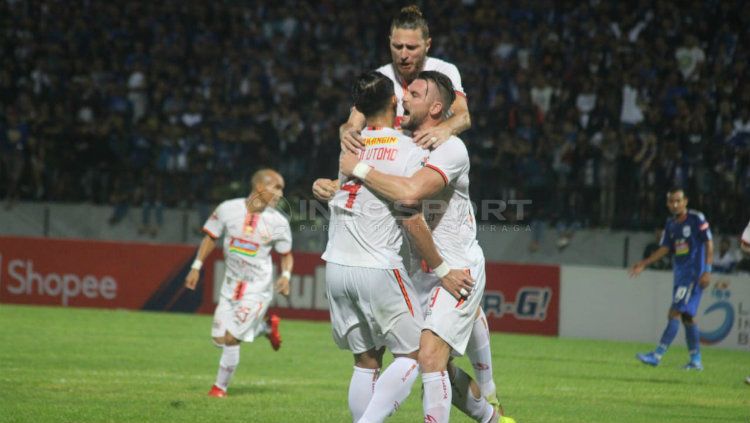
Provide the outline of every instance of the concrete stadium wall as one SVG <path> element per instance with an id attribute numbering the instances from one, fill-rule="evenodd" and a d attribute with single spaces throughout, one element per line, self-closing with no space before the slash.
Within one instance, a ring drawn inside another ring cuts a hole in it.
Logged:
<path id="1" fill-rule="evenodd" d="M 115 225 L 109 225 L 108 220 L 112 213 L 112 207 L 85 204 L 37 203 L 20 203 L 10 211 L 0 207 L 0 235 L 25 236 L 48 236 L 54 238 L 129 241 L 152 243 L 180 243 L 197 244 L 202 236 L 195 231 L 202 224 L 196 211 L 180 209 L 164 209 L 164 224 L 156 237 L 138 234 L 141 218 L 141 207 L 132 207 L 122 221 Z M 639 259 L 646 244 L 652 240 L 652 234 L 633 232 L 618 232 L 606 230 L 582 230 L 577 232 L 568 247 L 562 250 L 556 247 L 556 232 L 548 227 L 538 251 L 534 253 L 528 252 L 532 233 L 527 226 L 497 223 L 481 225 L 477 234 L 488 261 L 526 263 L 588 265 L 622 267 L 626 254 L 629 264 Z M 322 252 L 325 246 L 326 231 L 323 225 L 293 224 L 295 251 Z"/>
<path id="2" fill-rule="evenodd" d="M 577 266 L 561 266 L 560 316 L 559 337 L 638 341 L 654 343 L 658 341 L 666 324 L 666 318 L 672 296 L 672 273 L 665 271 L 645 271 L 637 279 L 631 279 L 624 269 L 601 268 Z M 750 352 L 750 276 L 746 274 L 730 275 L 714 275 L 712 286 L 704 291 L 696 319 L 701 330 L 702 342 L 720 347 L 746 350 Z M 674 341 L 679 344 L 684 343 L 684 333 L 681 327 L 680 332 Z"/>

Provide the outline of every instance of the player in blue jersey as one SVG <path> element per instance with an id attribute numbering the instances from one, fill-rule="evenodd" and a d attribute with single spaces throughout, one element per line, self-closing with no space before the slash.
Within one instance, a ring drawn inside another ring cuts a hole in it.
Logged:
<path id="1" fill-rule="evenodd" d="M 637 276 L 650 264 L 669 254 L 673 254 L 674 281 L 672 302 L 668 316 L 668 323 L 655 350 L 648 353 L 641 353 L 636 356 L 642 363 L 657 366 L 678 332 L 680 317 L 684 325 L 690 360 L 684 368 L 690 370 L 703 370 L 699 346 L 699 328 L 694 320 L 703 290 L 710 284 L 713 256 L 713 243 L 709 224 L 702 213 L 687 209 L 688 200 L 683 190 L 678 187 L 669 191 L 667 195 L 667 206 L 674 217 L 668 218 L 660 243 L 660 248 L 649 256 L 632 267 L 630 271 L 631 278 Z"/>

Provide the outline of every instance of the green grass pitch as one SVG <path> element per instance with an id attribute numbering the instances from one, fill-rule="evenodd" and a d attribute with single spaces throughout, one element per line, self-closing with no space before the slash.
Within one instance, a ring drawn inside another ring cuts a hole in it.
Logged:
<path id="1" fill-rule="evenodd" d="M 240 365 L 225 400 L 205 396 L 214 379 L 220 352 L 209 342 L 210 316 L 200 315 L 0 305 L 0 422 L 326 422 L 348 422 L 347 391 L 352 362 L 349 354 L 334 347 L 327 323 L 282 320 L 283 345 L 279 352 L 273 352 L 265 339 L 243 346 Z M 750 422 L 750 387 L 742 382 L 750 372 L 750 353 L 703 348 L 705 372 L 692 374 L 679 368 L 688 360 L 683 340 L 678 340 L 657 369 L 643 366 L 634 359 L 634 353 L 652 348 L 650 344 L 559 339 L 546 337 L 493 334 L 492 345 L 495 376 L 506 411 L 520 423 L 581 422 L 681 422 Z M 422 422 L 419 378 L 411 396 L 388 422 Z M 452 422 L 472 421 L 453 409 Z M 468 369 L 464 359 L 458 363 Z"/>

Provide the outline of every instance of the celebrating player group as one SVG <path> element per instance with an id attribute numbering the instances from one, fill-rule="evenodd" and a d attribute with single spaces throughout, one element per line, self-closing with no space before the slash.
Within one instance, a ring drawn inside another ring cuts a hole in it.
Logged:
<path id="1" fill-rule="evenodd" d="M 463 142 L 456 136 L 469 127 L 470 119 L 459 72 L 453 64 L 426 56 L 431 44 L 428 26 L 417 7 L 405 7 L 392 23 L 390 35 L 391 63 L 361 75 L 353 87 L 354 105 L 348 121 L 340 127 L 342 150 L 338 180 L 318 179 L 312 189 L 318 199 L 329 202 L 331 213 L 328 244 L 322 258 L 327 262 L 326 279 L 335 343 L 353 353 L 354 367 L 349 389 L 349 404 L 353 422 L 382 422 L 407 398 L 418 373 L 422 373 L 424 418 L 426 422 L 448 422 L 452 404 L 478 422 L 512 421 L 502 416 L 493 379 L 489 335 L 486 319 L 480 305 L 485 285 L 484 256 L 476 238 L 476 225 L 469 196 L 469 155 Z M 451 354 L 467 354 L 475 370 L 476 382 L 465 372 L 451 363 Z M 406 271 L 401 258 L 402 230 L 408 234 L 411 272 Z M 394 355 L 394 362 L 380 374 L 385 347 Z M 424 199 L 440 206 L 422 209 Z"/>
<path id="2" fill-rule="evenodd" d="M 348 120 L 339 129 L 341 152 L 337 179 L 318 178 L 312 186 L 313 195 L 330 207 L 328 242 L 322 258 L 326 263 L 326 284 L 334 342 L 352 353 L 354 364 L 348 391 L 348 403 L 353 423 L 384 422 L 409 395 L 417 378 L 421 374 L 425 423 L 449 422 L 452 405 L 477 422 L 514 422 L 502 412 L 494 381 L 489 329 L 481 304 L 486 281 L 484 253 L 477 240 L 477 228 L 469 195 L 470 160 L 466 146 L 458 136 L 472 125 L 459 71 L 453 64 L 428 56 L 431 40 L 428 25 L 416 5 L 403 8 L 392 22 L 389 37 L 392 63 L 361 74 L 353 85 L 353 106 Z M 215 315 L 212 338 L 223 349 L 216 381 L 209 394 L 222 398 L 239 361 L 239 344 L 265 334 L 277 350 L 281 342 L 278 316 L 264 317 L 273 294 L 270 254 L 272 246 L 282 255 L 282 272 L 276 283 L 276 291 L 286 295 L 293 263 L 289 224 L 273 207 L 283 191 L 283 177 L 267 168 L 254 175 L 250 197 L 223 202 L 203 227 L 206 234 L 185 285 L 194 290 L 202 263 L 214 247 L 218 236 L 225 232 L 224 251 L 228 267 Z M 659 250 L 630 269 L 635 277 L 648 265 L 671 252 L 675 258 L 675 283 L 667 327 L 656 350 L 636 356 L 642 362 L 656 367 L 677 333 L 680 320 L 684 323 L 690 356 L 686 369 L 702 370 L 698 327 L 694 319 L 702 292 L 710 281 L 713 245 L 709 225 L 701 213 L 687 209 L 687 198 L 680 188 L 668 192 L 668 206 L 674 217 L 667 222 Z M 473 366 L 473 377 L 451 361 L 456 355 L 466 355 Z M 395 359 L 386 369 L 382 368 L 386 348 Z M 743 236 L 743 248 L 750 250 L 750 225 Z"/>

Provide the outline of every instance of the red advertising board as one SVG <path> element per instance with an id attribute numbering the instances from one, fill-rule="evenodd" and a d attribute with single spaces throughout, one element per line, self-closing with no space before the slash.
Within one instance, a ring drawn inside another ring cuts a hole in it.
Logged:
<path id="1" fill-rule="evenodd" d="M 165 282 L 176 278 L 192 259 L 195 248 L 181 245 L 160 245 L 94 241 L 9 237 L 0 237 L 0 302 L 6 303 L 140 309 L 158 292 Z"/>
<path id="2" fill-rule="evenodd" d="M 490 329 L 496 331 L 550 335 L 557 336 L 559 323 L 560 266 L 493 263 L 487 263 L 486 268 L 487 280 L 483 305 Z"/>
<path id="3" fill-rule="evenodd" d="M 205 261 L 201 280 L 195 292 L 184 289 L 183 282 L 196 251 L 196 246 L 51 239 L 41 238 L 0 237 L 0 303 L 55 305 L 81 307 L 122 308 L 207 313 L 213 313 L 224 270 L 221 253 L 217 250 Z M 483 303 L 491 330 L 512 332 L 557 335 L 559 308 L 559 266 L 548 266 L 487 263 L 487 286 Z M 271 310 L 287 318 L 327 320 L 329 316 L 325 287 L 325 265 L 316 253 L 295 253 L 295 264 L 289 297 L 277 296 Z"/>

